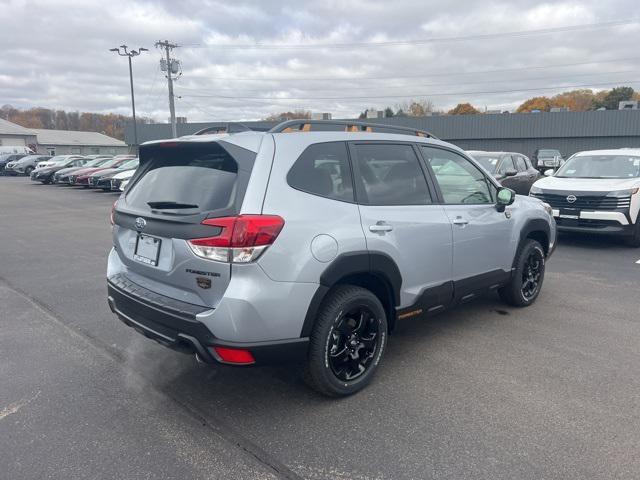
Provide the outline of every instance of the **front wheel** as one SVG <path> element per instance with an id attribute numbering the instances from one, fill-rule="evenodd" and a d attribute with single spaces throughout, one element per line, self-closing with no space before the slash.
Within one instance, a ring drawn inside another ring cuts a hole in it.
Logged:
<path id="1" fill-rule="evenodd" d="M 311 336 L 305 374 L 305 380 L 310 387 L 325 395 L 334 397 L 350 395 L 364 388 L 370 381 L 381 360 L 387 341 L 387 320 L 385 311 L 379 299 L 370 291 L 360 287 L 349 285 L 343 285 L 335 288 L 327 297 L 322 305 Z"/>
<path id="2" fill-rule="evenodd" d="M 535 302 L 540 292 L 544 278 L 545 268 L 545 254 L 543 248 L 540 243 L 532 239 L 527 239 L 519 250 L 514 263 L 515 267 L 510 282 L 499 290 L 500 298 L 511 306 L 522 307 L 528 306 Z"/>
<path id="3" fill-rule="evenodd" d="M 633 233 L 628 239 L 627 237 L 627 244 L 631 247 L 637 248 L 640 247 L 640 213 L 639 213 L 634 226 Z"/>
<path id="4" fill-rule="evenodd" d="M 25 170 L 25 176 L 29 177 L 32 171 L 33 171 L 33 167 L 27 167 Z"/>

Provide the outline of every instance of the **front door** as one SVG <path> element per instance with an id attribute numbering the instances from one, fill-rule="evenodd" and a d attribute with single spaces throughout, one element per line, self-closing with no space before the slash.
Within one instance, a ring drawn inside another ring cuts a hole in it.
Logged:
<path id="1" fill-rule="evenodd" d="M 452 225 L 453 235 L 453 276 L 455 295 L 458 299 L 465 299 L 488 287 L 494 287 L 509 277 L 512 261 L 511 234 L 512 222 L 507 212 L 499 212 L 495 205 L 496 188 L 486 175 L 469 160 L 460 154 L 450 150 L 425 145 L 421 151 L 432 170 L 441 194 L 444 209 Z"/>
<path id="2" fill-rule="evenodd" d="M 443 207 L 435 202 L 435 186 L 429 184 L 424 170 L 419 161 L 416 147 L 408 143 L 355 142 L 350 145 L 355 177 L 356 193 L 360 211 L 362 226 L 369 252 L 386 254 L 397 264 L 402 276 L 400 307 L 407 310 L 399 315 L 420 314 L 439 309 L 452 300 L 452 227 Z"/>

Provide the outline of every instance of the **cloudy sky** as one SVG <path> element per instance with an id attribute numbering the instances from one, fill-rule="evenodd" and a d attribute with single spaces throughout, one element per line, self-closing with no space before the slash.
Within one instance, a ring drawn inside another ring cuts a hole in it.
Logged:
<path id="1" fill-rule="evenodd" d="M 622 84 L 640 89 L 640 14 L 637 0 L 595 0 L 542 2 L 535 0 L 456 1 L 406 0 L 243 1 L 173 0 L 145 1 L 0 0 L 2 51 L 0 58 L 0 103 L 25 108 L 37 106 L 81 111 L 131 113 L 127 61 L 108 50 L 122 44 L 151 50 L 133 60 L 137 112 L 165 122 L 168 116 L 167 84 L 159 68 L 160 53 L 153 44 L 163 38 L 181 45 L 173 54 L 182 62 L 182 74 L 175 87 L 177 114 L 193 121 L 258 119 L 275 112 L 297 109 L 333 112 L 334 118 L 352 117 L 368 107 L 394 106 L 411 98 L 430 99 L 438 109 L 447 109 L 460 102 L 469 102 L 482 109 L 513 109 L 524 99 L 537 95 L 550 95 L 577 85 L 600 89 Z"/>

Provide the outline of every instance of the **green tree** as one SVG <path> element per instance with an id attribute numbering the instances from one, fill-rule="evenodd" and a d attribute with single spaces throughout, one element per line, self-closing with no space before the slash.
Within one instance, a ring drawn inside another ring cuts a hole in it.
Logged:
<path id="1" fill-rule="evenodd" d="M 617 110 L 619 106 L 619 102 L 624 101 L 632 100 L 634 97 L 634 89 L 630 87 L 623 87 L 614 88 L 606 94 L 602 100 L 598 100 L 594 101 L 594 107 L 595 109 L 604 107 L 609 110 Z"/>

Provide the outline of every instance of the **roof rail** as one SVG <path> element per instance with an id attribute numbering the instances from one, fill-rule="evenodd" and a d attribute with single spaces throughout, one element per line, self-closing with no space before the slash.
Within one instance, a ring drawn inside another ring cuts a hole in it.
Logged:
<path id="1" fill-rule="evenodd" d="M 284 133 L 297 132 L 320 131 L 368 132 L 405 134 L 436 139 L 438 138 L 429 132 L 409 127 L 390 125 L 381 123 L 343 120 L 317 120 L 297 119 L 283 122 L 272 128 L 268 133 Z"/>
<path id="2" fill-rule="evenodd" d="M 196 132 L 193 135 L 215 134 L 226 133 L 230 134 L 233 133 L 237 133 L 249 131 L 252 131 L 252 129 L 245 125 L 241 123 L 237 122 L 229 122 L 222 126 L 217 126 L 207 127 Z"/>

